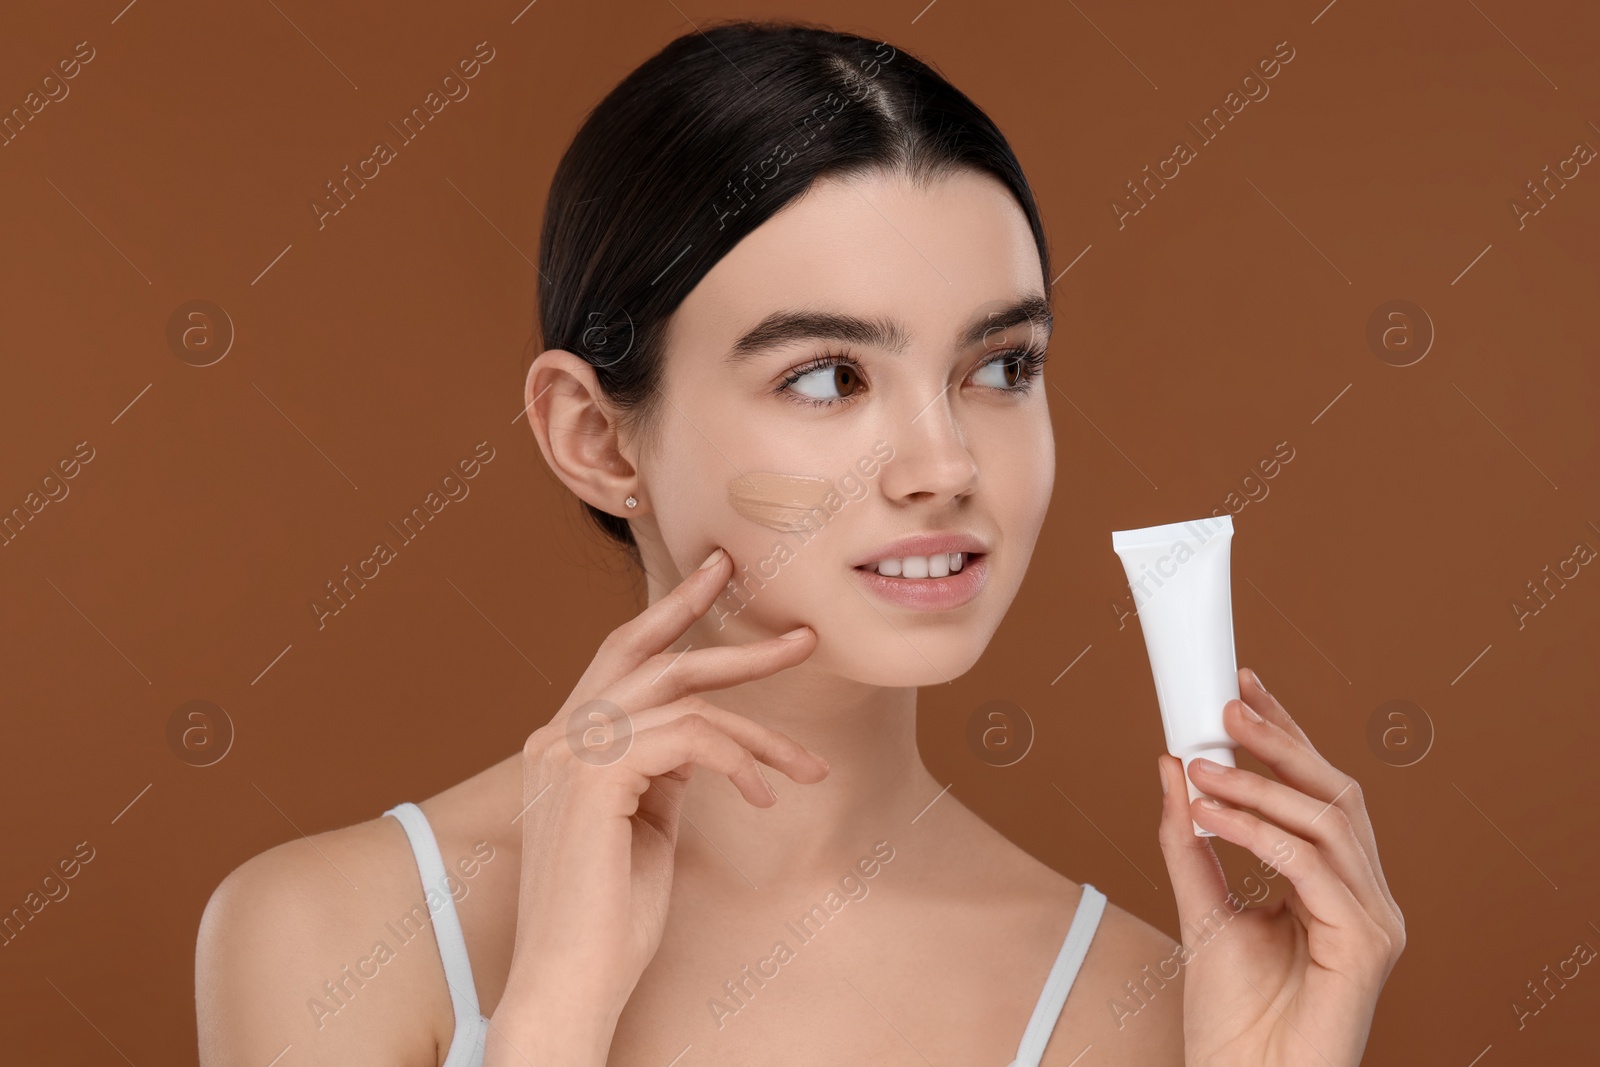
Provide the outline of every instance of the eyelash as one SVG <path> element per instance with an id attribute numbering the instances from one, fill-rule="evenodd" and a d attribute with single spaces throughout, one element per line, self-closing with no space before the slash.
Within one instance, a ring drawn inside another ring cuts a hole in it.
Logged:
<path id="1" fill-rule="evenodd" d="M 773 392 L 786 395 L 796 402 L 817 406 L 830 406 L 848 403 L 857 398 L 853 396 L 840 398 L 816 398 L 793 392 L 789 387 L 803 377 L 823 368 L 848 363 L 860 367 L 857 362 L 844 353 L 829 352 L 792 370 Z M 1048 351 L 1042 347 L 1023 347 L 1003 351 L 984 361 L 974 372 L 997 362 L 1013 359 L 1022 361 L 1024 375 L 1019 385 L 1011 388 L 996 388 L 1001 392 L 1023 394 L 1031 391 L 1032 384 L 1041 372 L 1048 357 Z"/>

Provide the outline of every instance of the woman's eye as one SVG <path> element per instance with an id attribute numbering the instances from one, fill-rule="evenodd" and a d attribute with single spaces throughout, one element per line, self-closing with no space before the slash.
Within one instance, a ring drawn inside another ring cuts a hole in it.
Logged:
<path id="1" fill-rule="evenodd" d="M 1001 354 L 980 367 L 974 374 L 973 380 L 978 384 L 1009 391 L 1020 391 L 1027 387 L 1032 378 L 1036 376 L 1043 359 L 1038 354 L 1024 351 Z"/>
<path id="2" fill-rule="evenodd" d="M 861 377 L 854 366 L 841 362 L 821 366 L 796 374 L 786 380 L 785 385 L 801 396 L 814 401 L 826 402 L 847 399 L 860 389 Z"/>
<path id="3" fill-rule="evenodd" d="M 827 406 L 847 402 L 862 394 L 865 386 L 857 364 L 844 356 L 828 355 L 789 374 L 777 388 L 778 392 L 791 394 L 796 401 L 817 406 Z M 1004 392 L 1026 393 L 1038 375 L 1046 358 L 1044 350 L 1025 349 L 1000 353 L 972 373 L 974 384 Z"/>

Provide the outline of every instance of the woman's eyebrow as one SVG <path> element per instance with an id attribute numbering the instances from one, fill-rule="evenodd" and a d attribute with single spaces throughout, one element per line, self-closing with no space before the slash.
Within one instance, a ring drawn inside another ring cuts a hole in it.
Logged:
<path id="1" fill-rule="evenodd" d="M 903 352 L 909 343 L 910 333 L 901 322 L 885 318 L 865 318 L 837 312 L 798 310 L 772 312 L 736 340 L 725 357 L 725 362 L 741 363 L 769 349 L 801 341 L 824 339 L 843 341 L 896 353 Z M 1048 339 L 1053 322 L 1048 299 L 1040 295 L 1032 295 L 1018 300 L 1002 309 L 976 317 L 957 335 L 956 348 L 967 348 L 980 343 L 993 331 L 1027 323 L 1035 325 Z"/>

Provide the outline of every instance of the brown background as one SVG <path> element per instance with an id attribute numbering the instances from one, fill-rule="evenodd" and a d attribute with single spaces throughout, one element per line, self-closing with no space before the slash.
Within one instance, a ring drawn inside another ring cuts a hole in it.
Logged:
<path id="1" fill-rule="evenodd" d="M 1600 567 L 1586 566 L 1519 630 L 1511 604 L 1545 568 L 1600 543 L 1595 425 L 1600 163 L 1591 163 L 1520 230 L 1508 203 L 1582 141 L 1600 148 L 1600 16 L 1593 4 L 1295 2 L 1023 5 L 594 3 L 342 4 L 111 2 L 7 10 L 0 33 L 0 106 L 9 112 L 82 39 L 97 53 L 13 143 L 1 148 L 0 509 L 16 507 L 83 440 L 96 456 L 1 554 L 4 747 L 0 907 L 9 912 L 85 839 L 97 855 L 0 956 L 7 1062 L 180 1063 L 194 1058 L 193 944 L 205 899 L 230 868 L 279 841 L 371 818 L 399 800 L 423 798 L 507 755 L 558 706 L 604 635 L 639 607 L 638 593 L 546 469 L 518 407 L 532 321 L 538 224 L 553 167 L 589 106 L 691 21 L 741 14 L 797 15 L 888 41 L 930 59 L 1005 129 L 1036 187 L 1059 270 L 1050 393 L 1060 456 L 1055 500 L 1023 593 L 977 669 L 923 695 L 922 739 L 931 768 L 964 801 L 1046 862 L 1172 932 L 1171 894 L 1154 834 L 1160 728 L 1141 634 L 1111 606 L 1127 594 L 1109 531 L 1209 514 L 1283 440 L 1296 455 L 1234 519 L 1236 645 L 1335 763 L 1363 781 L 1411 942 L 1380 1003 L 1367 1063 L 1593 1063 L 1600 978 L 1589 966 L 1519 1032 L 1510 1004 L 1581 941 L 1600 948 L 1595 759 Z M 309 602 L 485 439 L 497 455 L 419 539 L 319 632 Z M 308 204 L 482 40 L 496 51 L 470 88 L 320 231 Z M 1285 39 L 1296 57 L 1200 156 L 1119 231 L 1108 203 Z M 1038 735 L 1022 763 L 996 770 L 966 747 L 967 718 L 991 699 L 1025 707 Z M 1419 303 L 1438 333 L 1425 359 L 1396 368 L 1367 346 L 1368 317 L 1393 298 Z M 198 369 L 168 348 L 168 319 L 194 298 L 225 308 L 237 336 L 221 362 Z M 186 766 L 166 740 L 174 710 L 197 698 L 222 706 L 237 733 L 220 763 Z M 1424 708 L 1434 739 L 1420 763 L 1366 741 L 1369 717 L 1393 698 Z"/>

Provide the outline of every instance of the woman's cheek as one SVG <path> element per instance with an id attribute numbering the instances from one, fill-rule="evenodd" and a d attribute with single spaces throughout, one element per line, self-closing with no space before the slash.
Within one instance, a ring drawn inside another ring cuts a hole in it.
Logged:
<path id="1" fill-rule="evenodd" d="M 802 545 L 794 535 L 780 534 L 746 522 L 751 530 L 728 537 L 730 542 L 738 541 L 729 550 L 734 560 L 729 589 L 723 594 L 722 603 L 762 629 L 777 627 L 787 630 L 800 621 L 816 626 L 819 622 L 811 608 L 815 593 L 823 592 L 827 577 L 822 572 L 828 561 L 821 537 Z M 842 586 L 831 590 L 835 595 L 846 593 Z"/>
<path id="2" fill-rule="evenodd" d="M 1027 457 L 1023 460 L 1022 469 L 1032 476 L 1024 490 L 1022 503 L 1024 510 L 1036 513 L 1038 525 L 1042 524 L 1054 488 L 1056 461 L 1056 445 L 1047 407 L 1044 407 L 1033 421 L 1035 431 L 1030 437 Z"/>

